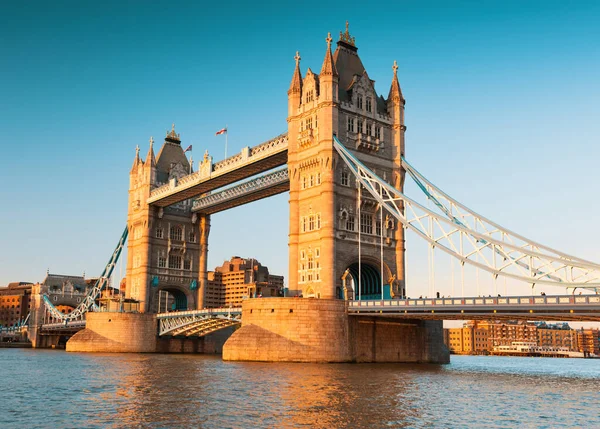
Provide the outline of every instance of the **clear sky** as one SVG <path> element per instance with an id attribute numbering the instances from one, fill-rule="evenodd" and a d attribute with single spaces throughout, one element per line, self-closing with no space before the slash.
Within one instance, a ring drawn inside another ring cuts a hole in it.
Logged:
<path id="1" fill-rule="evenodd" d="M 286 130 L 287 91 L 292 75 L 296 49 L 301 53 L 303 75 L 308 67 L 319 71 L 325 52 L 327 31 L 336 39 L 348 19 L 362 60 L 379 93 L 388 94 L 394 60 L 398 61 L 400 82 L 406 99 L 407 159 L 436 184 L 468 206 L 499 223 L 532 239 L 587 259 L 600 261 L 599 195 L 600 125 L 600 1 L 430 2 L 423 1 L 363 2 L 219 2 L 145 2 L 141 1 L 97 2 L 5 2 L 0 13 L 0 181 L 0 286 L 12 281 L 42 281 L 48 267 L 52 273 L 100 275 L 126 223 L 128 176 L 137 144 L 145 156 L 150 135 L 160 144 L 173 121 L 185 147 L 192 143 L 194 157 L 198 162 L 207 148 L 216 160 L 223 158 L 224 138 L 213 133 L 228 125 L 230 153 L 262 142 Z M 208 267 L 214 267 L 233 255 L 257 258 L 274 273 L 287 276 L 288 195 L 282 195 L 213 216 Z M 408 289 L 412 297 L 427 289 L 427 253 L 414 236 L 408 236 Z M 442 294 L 451 292 L 447 274 L 440 269 L 435 278 Z"/>

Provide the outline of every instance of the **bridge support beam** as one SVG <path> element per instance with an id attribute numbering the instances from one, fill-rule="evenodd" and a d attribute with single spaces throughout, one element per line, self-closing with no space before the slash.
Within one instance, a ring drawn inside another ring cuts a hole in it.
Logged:
<path id="1" fill-rule="evenodd" d="M 223 348 L 223 359 L 233 361 L 335 362 L 402 362 L 449 363 L 449 353 L 443 342 L 442 321 L 401 320 L 388 318 L 349 316 L 347 310 L 347 301 L 330 299 L 264 298 L 244 300 L 242 312 L 242 327 L 231 336 Z"/>

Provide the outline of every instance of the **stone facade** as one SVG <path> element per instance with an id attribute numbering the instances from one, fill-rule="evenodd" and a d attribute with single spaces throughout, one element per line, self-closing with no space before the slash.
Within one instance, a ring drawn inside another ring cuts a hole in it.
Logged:
<path id="1" fill-rule="evenodd" d="M 348 316 L 346 301 L 333 299 L 272 298 L 268 299 L 252 299 L 244 301 L 242 309 L 242 327 L 233 334 L 225 344 L 223 351 L 223 360 L 309 362 L 414 362 L 449 363 L 449 353 L 443 342 L 442 321 L 416 321 L 374 317 Z"/>
<path id="2" fill-rule="evenodd" d="M 331 52 L 331 36 L 327 37 L 327 47 L 320 75 L 309 69 L 303 78 L 300 69 L 300 56 L 296 54 L 296 66 L 288 93 L 288 165 L 290 184 L 289 282 L 291 293 L 302 293 L 304 297 L 329 298 L 343 298 L 342 276 L 349 269 L 353 284 L 358 284 L 358 242 L 360 234 L 361 246 L 361 295 L 380 294 L 382 283 L 391 284 L 392 296 L 404 296 L 404 232 L 386 212 L 382 215 L 375 201 L 363 192 L 360 208 L 357 204 L 359 190 L 352 175 L 338 156 L 333 146 L 333 134 L 364 163 L 397 188 L 402 191 L 405 173 L 401 166 L 401 158 L 404 153 L 404 99 L 400 90 L 395 67 L 388 99 L 378 95 L 358 55 L 355 41 L 347 32 L 341 33 L 335 52 Z M 381 272 L 380 241 L 383 241 L 383 276 Z"/>
<path id="3" fill-rule="evenodd" d="M 169 292 L 178 310 L 203 308 L 203 286 L 206 280 L 206 263 L 207 241 L 211 220 L 206 216 L 193 214 L 191 199 L 165 208 L 155 207 L 147 204 L 151 190 L 166 183 L 174 183 L 182 177 L 192 172 L 192 167 L 184 154 L 179 134 L 175 133 L 174 127 L 168 132 L 162 147 L 155 159 L 152 138 L 146 160 L 140 159 L 138 147 L 130 175 L 128 218 L 128 226 L 129 230 L 128 243 L 126 285 L 126 297 L 141 301 L 141 312 L 158 312 L 158 292 L 162 290 Z"/>
<path id="4" fill-rule="evenodd" d="M 78 332 L 67 342 L 66 350 L 70 352 L 99 352 L 120 353 L 133 352 L 140 353 L 155 352 L 157 347 L 157 318 L 151 314 L 127 313 L 102 313 L 87 312 L 86 328 Z"/>

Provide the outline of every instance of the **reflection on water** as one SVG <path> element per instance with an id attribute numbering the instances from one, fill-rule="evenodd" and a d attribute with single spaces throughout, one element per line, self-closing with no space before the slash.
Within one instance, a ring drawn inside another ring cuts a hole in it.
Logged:
<path id="1" fill-rule="evenodd" d="M 494 428 L 518 427 L 533 428 L 577 427 L 600 427 L 599 404 L 600 360 L 453 356 L 451 364 L 446 366 L 388 364 L 298 364 L 222 362 L 219 356 L 188 355 L 76 354 L 54 351 L 0 349 L 2 372 L 0 395 L 0 427 L 63 428 L 172 428 L 177 427 L 212 428 L 268 427 L 365 428 L 401 427 Z"/>

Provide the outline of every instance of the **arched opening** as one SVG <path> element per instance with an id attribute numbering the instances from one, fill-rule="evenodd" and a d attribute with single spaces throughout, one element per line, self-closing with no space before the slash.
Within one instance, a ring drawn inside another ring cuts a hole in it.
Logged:
<path id="1" fill-rule="evenodd" d="M 382 298 L 382 286 L 383 288 L 383 299 L 391 299 L 390 289 L 389 285 L 382 285 L 381 276 L 379 268 L 369 263 L 361 263 L 359 269 L 359 265 L 356 261 L 348 267 L 347 271 L 350 275 L 350 279 L 346 279 L 346 289 L 352 291 L 351 295 L 346 292 L 346 299 L 365 300 L 373 300 Z M 360 283 L 359 280 L 359 272 L 360 270 Z M 359 283 L 360 285 L 360 293 L 359 290 Z"/>
<path id="2" fill-rule="evenodd" d="M 174 288 L 165 288 L 158 291 L 157 307 L 158 313 L 161 313 L 173 311 L 179 311 L 188 310 L 188 302 L 186 294 L 182 291 Z"/>

